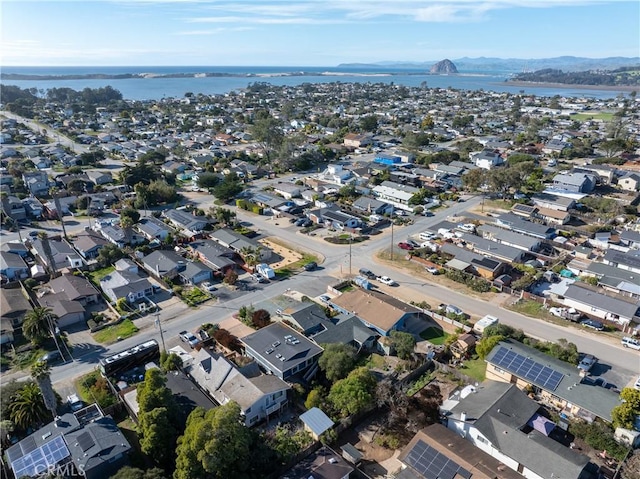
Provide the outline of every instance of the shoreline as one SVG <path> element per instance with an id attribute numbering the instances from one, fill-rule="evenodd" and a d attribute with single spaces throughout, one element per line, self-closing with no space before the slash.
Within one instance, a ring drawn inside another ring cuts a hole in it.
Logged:
<path id="1" fill-rule="evenodd" d="M 546 88 L 554 88 L 591 90 L 612 91 L 622 91 L 627 92 L 636 91 L 640 91 L 640 85 L 587 85 L 579 84 L 561 83 L 539 82 L 523 81 L 507 80 L 503 83 L 506 85 L 518 87 L 519 86 L 533 88 L 537 87 Z"/>

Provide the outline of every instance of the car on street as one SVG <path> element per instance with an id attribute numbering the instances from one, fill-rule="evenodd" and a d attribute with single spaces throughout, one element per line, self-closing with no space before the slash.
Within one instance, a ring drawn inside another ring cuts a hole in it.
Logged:
<path id="1" fill-rule="evenodd" d="M 640 339 L 629 337 L 623 337 L 621 341 L 622 346 L 626 348 L 632 348 L 630 349 L 640 350 Z"/>
<path id="2" fill-rule="evenodd" d="M 434 215 L 434 213 L 428 210 L 425 210 L 423 213 L 424 216 L 427 217 L 433 217 Z"/>
<path id="3" fill-rule="evenodd" d="M 294 223 L 295 226 L 302 226 L 302 225 L 306 220 L 306 218 L 298 218 Z"/>
<path id="4" fill-rule="evenodd" d="M 581 325 L 598 331 L 603 331 L 604 329 L 604 324 L 601 322 L 596 320 L 588 319 L 587 319 L 580 322 Z"/>
<path id="5" fill-rule="evenodd" d="M 54 363 L 62 359 L 61 353 L 58 351 L 51 351 L 41 356 L 40 361 L 45 363 L 50 364 Z"/>
<path id="6" fill-rule="evenodd" d="M 34 238 L 38 236 L 39 232 L 34 230 L 32 231 L 31 231 L 27 234 L 31 237 L 35 237 Z"/>
<path id="7" fill-rule="evenodd" d="M 430 266 L 425 268 L 427 272 L 428 272 L 433 275 L 437 275 L 441 272 L 440 271 L 437 267 Z"/>
<path id="8" fill-rule="evenodd" d="M 399 248 L 405 250 L 413 250 L 414 248 L 412 245 L 406 242 L 399 242 L 398 245 Z"/>
<path id="9" fill-rule="evenodd" d="M 581 370 L 585 372 L 589 372 L 594 365 L 596 364 L 597 360 L 593 355 L 589 354 L 585 354 L 580 361 L 577 367 Z"/>
<path id="10" fill-rule="evenodd" d="M 187 331 L 181 331 L 179 334 L 180 340 L 188 344 L 192 348 L 194 348 L 199 342 L 198 338 L 192 333 Z"/>
<path id="11" fill-rule="evenodd" d="M 312 261 L 304 265 L 303 268 L 306 271 L 311 271 L 315 270 L 318 266 L 317 263 Z"/>
<path id="12" fill-rule="evenodd" d="M 209 293 L 216 291 L 217 289 L 212 283 L 208 282 L 203 282 L 201 285 L 202 288 L 208 292 L 211 292 Z"/>
<path id="13" fill-rule="evenodd" d="M 360 275 L 362 275 L 368 278 L 369 279 L 377 279 L 377 276 L 371 271 L 365 268 L 361 268 L 359 271 Z"/>
<path id="14" fill-rule="evenodd" d="M 319 300 L 324 303 L 326 304 L 329 303 L 329 302 L 331 298 L 327 295 L 321 295 L 320 297 L 319 295 Z"/>
<path id="15" fill-rule="evenodd" d="M 392 286 L 396 285 L 396 282 L 392 279 L 387 276 L 380 276 L 376 278 L 380 282 L 386 285 Z"/>

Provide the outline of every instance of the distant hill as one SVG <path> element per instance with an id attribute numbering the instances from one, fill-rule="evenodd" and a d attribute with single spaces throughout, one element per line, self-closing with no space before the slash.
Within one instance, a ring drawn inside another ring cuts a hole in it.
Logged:
<path id="1" fill-rule="evenodd" d="M 552 58 L 540 59 L 493 58 L 489 57 L 470 58 L 466 57 L 452 60 L 458 71 L 492 71 L 521 72 L 545 69 L 560 69 L 566 72 L 575 71 L 600 70 L 611 70 L 623 67 L 634 66 L 640 64 L 640 57 L 623 57 L 591 58 L 566 56 Z M 395 69 L 428 71 L 437 61 L 414 62 L 406 61 L 384 61 L 373 63 L 355 63 L 341 64 L 336 68 L 363 69 Z"/>

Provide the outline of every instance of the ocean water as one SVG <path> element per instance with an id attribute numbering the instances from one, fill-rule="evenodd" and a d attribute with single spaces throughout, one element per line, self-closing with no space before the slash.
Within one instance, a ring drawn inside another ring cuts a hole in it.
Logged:
<path id="1" fill-rule="evenodd" d="M 110 86 L 120 91 L 125 99 L 136 100 L 158 100 L 164 98 L 182 98 L 187 91 L 196 94 L 221 94 L 244 88 L 255 82 L 264 82 L 279 86 L 294 86 L 306 83 L 390 83 L 414 87 L 419 86 L 424 82 L 431 88 L 446 88 L 475 91 L 481 90 L 488 91 L 531 94 L 544 97 L 556 96 L 604 99 L 614 98 L 621 94 L 626 96 L 629 92 L 610 90 L 594 90 L 580 89 L 569 86 L 565 88 L 532 85 L 522 86 L 509 85 L 504 82 L 515 72 L 503 71 L 462 71 L 457 75 L 432 75 L 417 69 L 397 69 L 384 67 L 368 68 L 324 67 L 230 67 L 182 66 L 130 67 L 2 67 L 2 73 L 39 75 L 136 74 L 190 74 L 191 76 L 176 78 L 160 78 L 92 79 L 0 80 L 2 84 L 41 90 L 65 87 L 77 90 Z M 233 76 L 201 77 L 202 73 L 228 74 Z"/>

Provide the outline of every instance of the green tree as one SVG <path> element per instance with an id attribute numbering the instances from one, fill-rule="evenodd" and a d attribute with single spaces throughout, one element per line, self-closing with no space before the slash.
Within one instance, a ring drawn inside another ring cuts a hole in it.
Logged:
<path id="1" fill-rule="evenodd" d="M 356 363 L 357 351 L 351 345 L 337 343 L 322 345 L 324 349 L 323 353 L 318 362 L 320 369 L 324 372 L 326 377 L 329 381 L 334 382 L 344 378 L 352 371 Z"/>
<path id="2" fill-rule="evenodd" d="M 372 115 L 364 116 L 360 121 L 360 127 L 362 131 L 369 132 L 375 132 L 378 127 L 378 121 L 376 116 Z"/>
<path id="3" fill-rule="evenodd" d="M 392 331 L 390 334 L 392 347 L 395 349 L 397 355 L 400 359 L 407 360 L 413 357 L 416 340 L 412 334 L 404 332 L 398 331 Z"/>
<path id="4" fill-rule="evenodd" d="M 254 441 L 252 435 L 252 431 L 243 425 L 240 408 L 237 403 L 231 401 L 219 407 L 206 411 L 198 406 L 189 416 L 184 433 L 178 440 L 176 466 L 173 479 L 223 479 L 232 478 L 245 479 L 251 477 L 251 468 L 253 457 L 252 445 Z"/>
<path id="5" fill-rule="evenodd" d="M 344 417 L 350 415 L 359 413 L 367 407 L 373 404 L 375 390 L 377 382 L 373 374 L 365 366 L 354 370 L 345 378 L 338 381 L 332 386 L 328 396 L 328 399 L 332 406 Z"/>
<path id="6" fill-rule="evenodd" d="M 229 201 L 239 194 L 243 189 L 242 184 L 235 173 L 224 176 L 224 180 L 217 185 L 213 189 L 213 194 L 219 199 L 224 202 Z"/>
<path id="7" fill-rule="evenodd" d="M 163 352 L 161 355 L 160 363 L 162 368 L 165 372 L 178 370 L 182 365 L 182 361 L 180 357 L 176 353 L 172 353 L 168 354 Z"/>
<path id="8" fill-rule="evenodd" d="M 214 187 L 220 183 L 220 178 L 217 174 L 213 173 L 203 172 L 198 175 L 197 184 L 199 188 L 209 189 Z"/>
<path id="9" fill-rule="evenodd" d="M 154 468 L 143 470 L 129 466 L 125 466 L 118 470 L 116 474 L 110 477 L 110 479 L 168 479 L 168 478 L 163 470 L 159 468 Z"/>
<path id="10" fill-rule="evenodd" d="M 25 431 L 31 428 L 35 428 L 39 425 L 49 420 L 50 414 L 45 405 L 41 391 L 37 384 L 33 382 L 28 382 L 13 394 L 7 407 L 8 419 L 12 421 L 17 427 Z"/>
<path id="11" fill-rule="evenodd" d="M 281 122 L 275 118 L 269 115 L 266 116 L 266 117 L 256 120 L 251 128 L 251 133 L 254 140 L 258 142 L 262 149 L 267 162 L 271 161 L 273 151 L 279 149 L 283 142 L 284 138 Z"/>
<path id="12" fill-rule="evenodd" d="M 481 359 L 485 359 L 491 351 L 498 343 L 506 338 L 500 335 L 485 337 L 483 336 L 476 345 L 476 352 Z"/>
<path id="13" fill-rule="evenodd" d="M 465 175 L 462 176 L 462 181 L 463 185 L 467 190 L 472 191 L 476 191 L 483 186 L 486 181 L 486 171 L 480 168 L 479 168 L 468 171 Z"/>
<path id="14" fill-rule="evenodd" d="M 166 376 L 160 369 L 154 368 L 145 372 L 145 381 L 138 385 L 137 398 L 139 407 L 138 418 L 138 430 L 141 436 L 140 441 L 142 451 L 150 456 L 160 465 L 169 466 L 173 460 L 178 432 L 175 427 L 177 414 L 177 406 L 171 391 L 166 385 Z"/>
<path id="15" fill-rule="evenodd" d="M 314 407 L 321 407 L 324 403 L 326 399 L 326 393 L 325 389 L 319 386 L 312 389 L 308 394 L 304 404 L 307 409 L 310 409 Z"/>
<path id="16" fill-rule="evenodd" d="M 25 314 L 23 325 L 23 333 L 26 338 L 30 340 L 33 344 L 38 345 L 51 336 L 52 323 L 59 318 L 53 313 L 50 308 L 36 307 Z"/>
<path id="17" fill-rule="evenodd" d="M 30 372 L 31 377 L 35 380 L 40 390 L 46 407 L 50 412 L 53 418 L 55 418 L 57 414 L 57 401 L 55 392 L 53 388 L 50 376 L 50 367 L 45 361 L 38 361 L 32 365 Z"/>
<path id="18" fill-rule="evenodd" d="M 623 401 L 611 411 L 613 427 L 622 427 L 628 429 L 632 429 L 636 418 L 640 413 L 640 390 L 628 387 L 621 390 L 620 398 Z"/>
<path id="19" fill-rule="evenodd" d="M 124 257 L 125 253 L 119 248 L 115 244 L 109 243 L 101 247 L 98 254 L 97 261 L 101 267 L 106 267 L 115 264 L 115 262 Z"/>
<path id="20" fill-rule="evenodd" d="M 121 211 L 120 216 L 121 220 L 124 220 L 124 218 L 128 218 L 131 222 L 132 225 L 137 224 L 140 219 L 140 212 L 135 209 L 127 207 Z"/>

